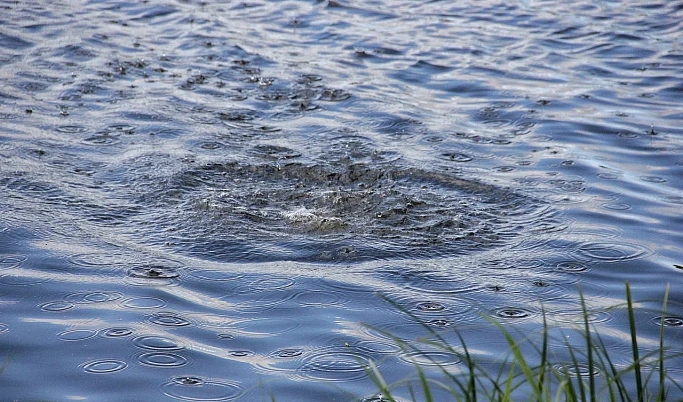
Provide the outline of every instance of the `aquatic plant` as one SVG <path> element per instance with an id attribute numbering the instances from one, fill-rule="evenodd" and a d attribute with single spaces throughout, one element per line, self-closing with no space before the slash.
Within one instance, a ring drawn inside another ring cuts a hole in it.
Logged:
<path id="1" fill-rule="evenodd" d="M 426 347 L 436 348 L 459 357 L 462 363 L 461 370 L 455 373 L 435 360 L 429 366 L 436 367 L 439 378 L 429 375 L 418 362 L 414 363 L 416 375 L 388 384 L 375 362 L 370 361 L 366 368 L 368 374 L 378 388 L 376 395 L 361 401 L 379 401 L 402 402 L 407 399 L 398 396 L 398 389 L 409 395 L 410 400 L 431 402 L 437 400 L 435 394 L 444 392 L 455 400 L 468 402 L 526 400 L 539 402 L 552 401 L 620 401 L 624 402 L 665 401 L 669 390 L 673 388 L 683 392 L 683 386 L 667 374 L 665 362 L 683 354 L 666 349 L 664 342 L 664 333 L 669 286 L 667 286 L 663 301 L 657 349 L 643 354 L 638 342 L 631 287 L 626 283 L 626 303 L 614 308 L 625 308 L 628 319 L 630 339 L 630 364 L 617 364 L 614 360 L 615 351 L 608 348 L 592 323 L 583 293 L 579 289 L 582 317 L 581 327 L 572 330 L 580 335 L 583 345 L 572 345 L 565 339 L 559 341 L 571 358 L 568 364 L 552 362 L 549 344 L 559 342 L 551 336 L 551 327 L 543 311 L 540 339 L 510 329 L 492 318 L 486 318 L 503 336 L 510 350 L 499 366 L 499 370 L 493 373 L 474 357 L 461 334 L 456 331 L 459 346 L 447 342 L 442 335 L 416 315 L 385 297 L 387 301 L 391 303 L 427 330 L 430 337 L 413 342 L 402 340 L 385 331 L 374 329 L 392 338 L 404 352 L 419 353 Z M 530 346 L 532 353 L 526 353 Z"/>

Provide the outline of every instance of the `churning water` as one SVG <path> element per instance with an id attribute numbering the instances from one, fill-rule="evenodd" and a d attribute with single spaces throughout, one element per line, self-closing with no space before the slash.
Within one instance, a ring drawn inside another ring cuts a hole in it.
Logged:
<path id="1" fill-rule="evenodd" d="M 434 376 L 465 371 L 460 358 L 436 348 L 406 353 L 386 333 L 407 341 L 430 335 L 408 312 L 457 345 L 457 329 L 478 361 L 496 371 L 507 346 L 486 316 L 530 334 L 540 329 L 544 309 L 552 328 L 573 329 L 582 321 L 578 284 L 586 296 L 591 319 L 610 349 L 629 349 L 628 328 L 623 309 L 609 309 L 623 301 L 623 282 L 633 282 L 642 346 L 655 348 L 665 284 L 673 286 L 665 330 L 667 345 L 679 351 L 683 334 L 683 155 L 683 3 L 675 1 L 474 1 L 100 1 L 1 1 L 0 8 L 0 387 L 3 400 L 233 400 L 324 401 L 377 400 L 376 389 L 363 368 L 372 359 L 390 382 L 415 375 L 415 364 Z M 683 360 L 671 360 L 670 376 L 683 382 Z"/>

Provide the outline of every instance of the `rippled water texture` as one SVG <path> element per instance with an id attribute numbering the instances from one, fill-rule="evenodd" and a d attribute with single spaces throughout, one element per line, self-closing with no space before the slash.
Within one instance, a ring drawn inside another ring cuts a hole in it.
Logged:
<path id="1" fill-rule="evenodd" d="M 623 282 L 630 281 L 639 302 L 636 315 L 644 347 L 655 347 L 661 327 L 674 350 L 680 350 L 683 310 L 682 280 L 683 135 L 683 3 L 672 1 L 497 2 L 305 1 L 151 1 L 64 2 L 0 1 L 0 385 L 3 397 L 20 400 L 271 400 L 377 400 L 376 390 L 363 368 L 372 359 L 390 382 L 414 376 L 416 365 L 435 378 L 465 371 L 460 357 L 440 349 L 401 350 L 395 342 L 440 337 L 457 344 L 459 331 L 477 360 L 497 373 L 507 345 L 485 316 L 528 334 L 538 333 L 545 310 L 549 324 L 563 332 L 578 328 L 583 319 L 577 284 L 586 295 L 590 321 L 616 351 L 629 348 L 626 314 L 611 307 L 623 300 Z M 668 312 L 659 310 L 666 283 L 672 288 Z M 673 378 L 683 373 L 681 359 L 671 361 Z M 558 368 L 573 359 L 558 352 Z M 432 333 L 407 315 L 421 319 Z"/>

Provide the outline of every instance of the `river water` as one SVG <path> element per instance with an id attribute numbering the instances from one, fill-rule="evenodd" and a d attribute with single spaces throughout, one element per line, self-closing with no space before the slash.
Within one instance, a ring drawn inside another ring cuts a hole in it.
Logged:
<path id="1" fill-rule="evenodd" d="M 373 399 L 377 389 L 362 368 L 372 359 L 388 381 L 416 381 L 416 364 L 433 376 L 466 371 L 458 357 L 437 349 L 402 351 L 388 333 L 405 342 L 426 336 L 416 317 L 456 345 L 459 332 L 478 362 L 497 373 L 508 345 L 486 317 L 493 316 L 514 333 L 539 334 L 544 310 L 554 332 L 553 361 L 570 363 L 563 342 L 582 344 L 573 331 L 582 322 L 579 289 L 585 294 L 590 319 L 620 367 L 627 367 L 630 344 L 624 302 L 624 282 L 632 282 L 640 343 L 646 351 L 656 348 L 664 289 L 671 284 L 665 345 L 679 352 L 683 338 L 683 36 L 683 3 L 676 1 L 462 1 L 112 1 L 1 1 L 0 11 L 0 386 L 3 400 L 156 400 L 343 401 Z M 683 382 L 683 360 L 669 360 L 670 378 Z M 395 395 L 409 400 L 409 387 L 403 383 Z"/>

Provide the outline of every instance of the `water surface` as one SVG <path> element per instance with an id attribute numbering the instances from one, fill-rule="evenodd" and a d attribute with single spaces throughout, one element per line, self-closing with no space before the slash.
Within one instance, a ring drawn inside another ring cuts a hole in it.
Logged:
<path id="1" fill-rule="evenodd" d="M 578 285 L 586 295 L 591 320 L 609 347 L 622 352 L 630 347 L 625 311 L 608 308 L 623 302 L 624 281 L 632 282 L 642 347 L 656 347 L 663 290 L 671 284 L 665 342 L 679 351 L 683 318 L 681 235 L 683 196 L 683 112 L 683 44 L 680 37 L 683 6 L 677 2 L 595 1 L 564 5 L 546 1 L 471 2 L 332 1 L 222 2 L 172 1 L 0 2 L 0 381 L 4 395 L 16 400 L 271 400 L 370 400 L 377 391 L 362 367 L 372 359 L 390 382 L 415 377 L 415 363 L 436 379 L 444 373 L 434 363 L 457 375 L 465 370 L 457 356 L 428 348 L 419 353 L 401 351 L 386 331 L 407 342 L 427 335 L 405 312 L 413 313 L 453 343 L 459 330 L 477 359 L 497 372 L 507 345 L 485 317 L 492 315 L 511 328 L 533 334 L 540 330 L 543 310 L 561 338 L 582 322 Z M 683 361 L 671 360 L 671 377 L 683 381 Z M 556 360 L 571 362 L 558 346 Z"/>

